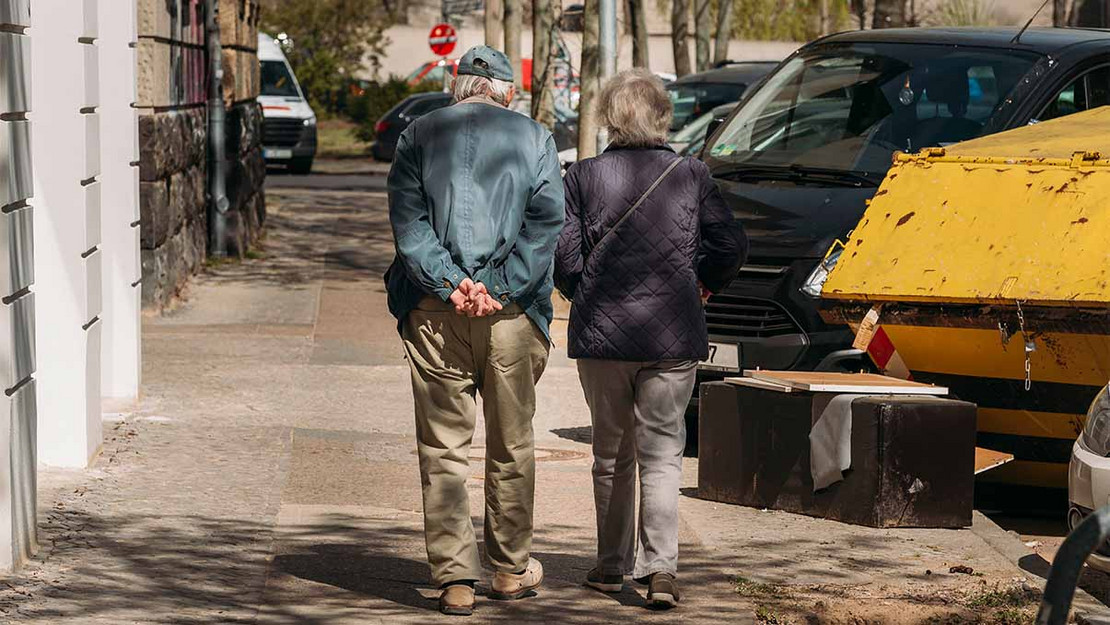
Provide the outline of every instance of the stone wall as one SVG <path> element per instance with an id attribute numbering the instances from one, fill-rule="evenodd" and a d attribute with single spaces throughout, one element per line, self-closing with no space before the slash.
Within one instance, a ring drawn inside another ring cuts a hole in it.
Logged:
<path id="1" fill-rule="evenodd" d="M 204 0 L 139 0 L 139 66 L 138 89 L 140 161 L 142 293 L 143 307 L 158 310 L 169 304 L 189 278 L 203 267 L 208 248 L 207 177 L 208 172 L 206 103 L 207 83 Z M 229 253 L 241 255 L 259 238 L 264 217 L 262 187 L 265 171 L 260 152 L 261 114 L 256 99 L 258 92 L 257 27 L 259 19 L 259 0 L 220 0 L 221 43 L 223 47 L 224 99 L 227 110 L 228 197 L 231 203 Z"/>
<path id="2" fill-rule="evenodd" d="M 227 192 L 231 207 L 229 254 L 241 254 L 258 240 L 265 220 L 265 204 L 262 190 L 265 174 L 265 163 L 262 156 L 261 137 L 262 112 L 257 100 L 260 89 L 260 69 L 257 53 L 258 30 L 260 15 L 260 0 L 221 0 L 220 12 L 224 78 L 223 83 L 225 104 L 228 108 L 227 120 L 228 128 L 227 152 L 228 166 Z"/>

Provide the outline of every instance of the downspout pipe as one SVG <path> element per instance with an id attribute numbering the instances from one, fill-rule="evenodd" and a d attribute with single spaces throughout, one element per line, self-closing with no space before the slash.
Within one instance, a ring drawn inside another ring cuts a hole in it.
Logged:
<path id="1" fill-rule="evenodd" d="M 228 211 L 230 207 L 226 189 L 227 173 L 226 148 L 226 111 L 223 99 L 223 72 L 219 14 L 219 0 L 206 0 L 206 47 L 208 62 L 207 136 L 208 144 L 208 204 L 207 208 L 209 237 L 209 255 L 216 258 L 226 257 L 228 253 Z"/>

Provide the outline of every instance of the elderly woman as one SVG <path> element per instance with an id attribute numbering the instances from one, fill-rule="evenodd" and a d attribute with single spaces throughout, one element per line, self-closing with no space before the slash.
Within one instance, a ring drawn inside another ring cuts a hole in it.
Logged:
<path id="1" fill-rule="evenodd" d="M 747 254 L 747 237 L 731 214 L 702 161 L 677 156 L 665 143 L 674 108 L 660 80 L 644 69 L 618 73 L 602 90 L 598 109 L 612 142 L 602 155 L 576 163 L 565 175 L 566 219 L 556 250 L 555 283 L 571 301 L 568 352 L 575 359 L 593 423 L 593 470 L 598 542 L 596 567 L 587 576 L 586 585 L 605 592 L 621 592 L 626 574 L 649 586 L 647 603 L 656 608 L 677 606 L 678 503 L 685 436 L 684 414 L 694 387 L 697 364 L 709 355 L 702 294 L 723 289 L 736 275 Z M 636 471 L 638 464 L 640 488 L 640 524 L 636 532 Z"/>

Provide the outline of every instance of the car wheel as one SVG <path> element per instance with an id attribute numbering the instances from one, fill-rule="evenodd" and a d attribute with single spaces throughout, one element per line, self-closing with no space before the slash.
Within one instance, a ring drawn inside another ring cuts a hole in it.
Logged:
<path id="1" fill-rule="evenodd" d="M 308 175 L 311 171 L 314 159 L 313 157 L 303 157 L 301 158 L 296 158 L 291 161 L 289 165 L 289 169 L 291 173 L 299 175 Z"/>

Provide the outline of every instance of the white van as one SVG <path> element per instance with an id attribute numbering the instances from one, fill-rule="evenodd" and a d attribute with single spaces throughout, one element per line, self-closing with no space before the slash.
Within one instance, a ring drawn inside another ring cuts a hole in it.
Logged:
<path id="1" fill-rule="evenodd" d="M 258 50 L 261 84 L 259 100 L 263 113 L 263 128 L 262 137 L 263 155 L 267 164 L 287 165 L 291 172 L 304 175 L 310 172 L 317 148 L 316 116 L 308 103 L 280 46 L 271 36 L 259 32 Z"/>

